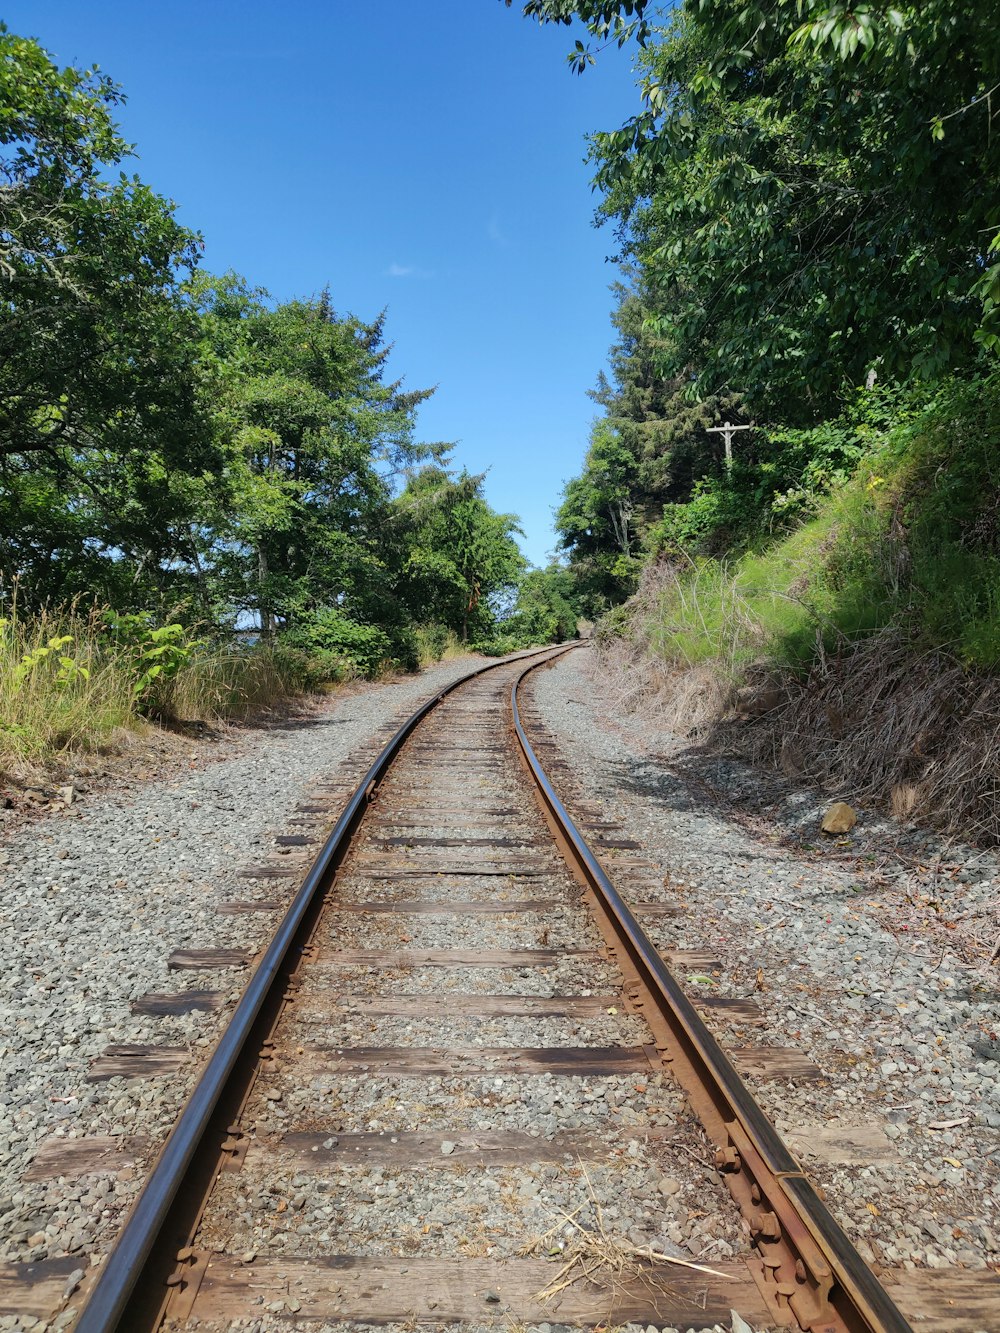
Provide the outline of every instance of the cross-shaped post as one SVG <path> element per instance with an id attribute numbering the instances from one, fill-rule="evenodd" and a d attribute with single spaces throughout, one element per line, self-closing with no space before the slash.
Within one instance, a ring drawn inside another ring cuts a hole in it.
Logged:
<path id="1" fill-rule="evenodd" d="M 733 425 L 727 421 L 721 426 L 707 429 L 709 433 L 722 433 L 724 438 L 726 470 L 731 468 L 733 459 L 732 450 L 732 436 L 736 431 L 754 429 L 753 425 Z"/>

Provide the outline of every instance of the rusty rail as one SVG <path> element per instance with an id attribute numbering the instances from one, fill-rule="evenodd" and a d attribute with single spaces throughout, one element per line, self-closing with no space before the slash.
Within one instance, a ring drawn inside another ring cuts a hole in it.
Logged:
<path id="1" fill-rule="evenodd" d="M 523 671 L 510 690 L 514 730 L 522 757 L 535 783 L 547 821 L 571 868 L 588 891 L 616 961 L 627 977 L 627 992 L 657 1035 L 658 1049 L 685 1091 L 717 1151 L 716 1164 L 748 1222 L 761 1258 L 758 1274 L 763 1294 L 783 1324 L 791 1313 L 800 1328 L 816 1333 L 913 1333 L 912 1328 L 820 1198 L 817 1191 L 691 1003 L 601 866 L 557 795 L 526 735 L 518 705 L 518 688 L 539 662 Z"/>
<path id="2" fill-rule="evenodd" d="M 252 1080 L 252 1072 L 281 984 L 316 917 L 325 890 L 343 859 L 364 810 L 408 738 L 441 701 L 468 681 L 512 662 L 509 656 L 465 674 L 427 700 L 395 733 L 360 782 L 303 881 L 245 989 L 202 1074 L 158 1156 L 75 1325 L 75 1333 L 108 1333 L 148 1326 L 161 1302 L 148 1266 L 155 1250 L 173 1273 L 159 1275 L 168 1284 L 179 1280 L 189 1255 L 172 1240 L 171 1214 L 180 1201 L 196 1219 L 204 1202 L 180 1197 L 205 1192 L 217 1168 L 220 1151 L 224 1154 L 228 1122 L 234 1118 Z M 134 1295 L 143 1315 L 130 1304 Z M 558 655 L 559 650 L 548 649 L 546 656 Z M 522 655 L 538 657 L 540 649 Z"/>

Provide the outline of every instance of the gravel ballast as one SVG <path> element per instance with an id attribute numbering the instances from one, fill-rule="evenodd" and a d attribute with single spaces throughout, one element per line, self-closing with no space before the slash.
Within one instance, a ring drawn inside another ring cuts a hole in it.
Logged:
<path id="1" fill-rule="evenodd" d="M 569 764 L 581 799 L 595 803 L 636 841 L 656 867 L 662 901 L 677 903 L 678 913 L 646 924 L 660 949 L 709 948 L 722 965 L 711 974 L 685 978 L 692 994 L 755 998 L 764 1015 L 764 1027 L 736 1026 L 712 1019 L 723 1046 L 776 1045 L 796 1047 L 820 1067 L 818 1083 L 748 1078 L 754 1091 L 809 1171 L 826 1189 L 828 1203 L 868 1261 L 907 1267 L 995 1267 L 1000 1259 L 1000 995 L 996 962 L 960 956 L 948 934 L 961 914 L 997 912 L 1000 869 L 995 856 L 941 841 L 862 810 L 854 833 L 828 840 L 818 826 L 832 799 L 850 800 L 850 793 L 818 794 L 719 754 L 706 753 L 615 708 L 589 649 L 571 654 L 534 677 L 533 704 Z M 840 1157 L 818 1141 L 840 1130 Z M 613 853 L 605 861 L 615 878 Z"/>
<path id="2" fill-rule="evenodd" d="M 85 1268 L 110 1242 L 143 1177 L 246 978 L 246 970 L 170 971 L 166 962 L 174 949 L 221 947 L 253 952 L 268 938 L 277 918 L 266 912 L 219 915 L 215 907 L 224 900 L 288 900 L 299 880 L 292 877 L 258 883 L 239 876 L 240 869 L 272 857 L 274 835 L 289 831 L 295 805 L 314 782 L 340 776 L 350 783 L 382 742 L 375 734 L 397 723 L 436 690 L 472 669 L 476 660 L 464 657 L 401 680 L 338 693 L 311 714 L 259 729 L 244 729 L 214 748 L 225 756 L 207 759 L 208 746 L 192 747 L 191 758 L 157 781 L 87 793 L 71 806 L 6 832 L 0 861 L 0 1259 L 26 1261 L 73 1253 Z M 79 1182 L 23 1179 L 44 1140 L 97 1135 L 141 1145 L 138 1160 Z M 182 1048 L 185 1063 L 171 1076 L 88 1083 L 90 1063 L 110 1046 L 146 1043 Z M 227 996 L 221 1010 L 158 1018 L 131 1014 L 130 1003 L 143 995 L 211 987 Z M 287 861 L 303 871 L 310 855 L 294 850 Z"/>

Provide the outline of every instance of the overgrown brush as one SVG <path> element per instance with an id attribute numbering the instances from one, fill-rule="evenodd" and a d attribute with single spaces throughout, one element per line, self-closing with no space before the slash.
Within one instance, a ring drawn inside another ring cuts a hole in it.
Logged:
<path id="1" fill-rule="evenodd" d="M 417 626 L 414 632 L 417 660 L 420 668 L 425 669 L 441 661 L 451 660 L 463 655 L 468 651 L 461 643 L 455 631 L 440 624 L 431 623 Z"/>
<path id="2" fill-rule="evenodd" d="M 888 629 L 830 655 L 820 650 L 807 678 L 781 677 L 774 707 L 757 716 L 717 721 L 713 737 L 750 761 L 781 767 L 789 777 L 802 777 L 857 800 L 887 806 L 898 818 L 917 820 L 991 844 L 1000 843 L 1000 680 L 981 672 L 971 672 L 952 656 L 937 650 L 916 651 L 912 638 L 895 629 Z M 763 686 L 774 689 L 773 676 Z"/>
<path id="3" fill-rule="evenodd" d="M 141 724 L 137 714 L 134 673 L 123 652 L 108 649 L 101 612 L 83 613 L 73 608 L 63 612 L 42 611 L 33 619 L 23 619 L 14 612 L 0 621 L 0 769 L 17 772 L 36 766 L 55 752 L 78 749 L 97 749 L 111 742 L 117 730 Z"/>
<path id="4" fill-rule="evenodd" d="M 602 671 L 626 708 L 656 713 L 661 724 L 687 735 L 713 736 L 752 760 L 771 763 L 859 799 L 885 804 L 902 817 L 918 818 L 995 843 L 1000 837 L 1000 635 L 1000 375 L 968 383 L 951 382 L 874 444 L 853 477 L 833 490 L 798 528 L 759 548 L 719 559 L 682 552 L 647 567 L 635 598 L 605 619 L 598 632 Z"/>
<path id="5" fill-rule="evenodd" d="M 165 715 L 178 719 L 220 719 L 248 717 L 310 688 L 313 684 L 308 661 L 302 654 L 258 643 L 253 645 L 226 643 L 215 647 L 203 646 L 169 682 L 163 693 L 162 710 Z"/>
<path id="6" fill-rule="evenodd" d="M 59 755 L 110 748 L 128 731 L 142 731 L 150 719 L 170 722 L 245 717 L 310 687 L 313 664 L 295 650 L 238 644 L 208 645 L 175 621 L 158 626 L 149 615 L 117 615 L 97 606 L 86 611 L 76 604 L 62 610 L 44 609 L 29 617 L 19 614 L 16 604 L 0 622 L 0 770 L 20 777 L 40 768 Z"/>

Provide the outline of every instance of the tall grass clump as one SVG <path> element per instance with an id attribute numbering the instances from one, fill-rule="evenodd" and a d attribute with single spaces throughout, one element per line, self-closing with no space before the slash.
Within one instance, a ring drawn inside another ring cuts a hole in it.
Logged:
<path id="1" fill-rule="evenodd" d="M 309 662 L 304 654 L 263 644 L 222 643 L 216 646 L 201 645 L 159 692 L 156 709 L 162 717 L 178 720 L 205 720 L 245 718 L 315 687 Z"/>
<path id="2" fill-rule="evenodd" d="M 451 660 L 462 656 L 469 650 L 461 644 L 455 631 L 437 623 L 429 623 L 415 627 L 414 631 L 417 661 L 420 668 L 424 669 L 441 661 Z"/>
<path id="3" fill-rule="evenodd" d="M 15 778 L 27 776 L 61 757 L 77 753 L 114 748 L 127 731 L 142 731 L 149 723 L 244 718 L 316 686 L 317 664 L 306 654 L 289 647 L 203 641 L 178 622 L 158 624 L 151 615 L 121 615 L 97 606 L 86 611 L 76 604 L 64 609 L 41 608 L 30 615 L 20 613 L 16 601 L 0 620 L 0 770 Z"/>
<path id="4" fill-rule="evenodd" d="M 73 607 L 65 611 L 43 610 L 31 618 L 23 618 L 14 610 L 0 620 L 0 768 L 15 774 L 38 766 L 53 754 L 74 750 L 93 750 L 109 744 L 120 729 L 140 724 L 136 704 L 134 673 L 125 653 L 108 648 L 100 612 L 84 613 Z"/>

